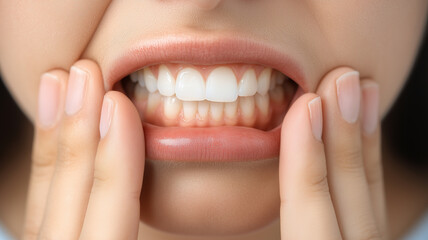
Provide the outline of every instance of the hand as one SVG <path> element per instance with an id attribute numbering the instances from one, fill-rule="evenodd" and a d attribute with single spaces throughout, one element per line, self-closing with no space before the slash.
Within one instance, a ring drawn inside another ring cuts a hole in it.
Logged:
<path id="1" fill-rule="evenodd" d="M 139 200 L 142 184 L 144 168 L 144 138 L 140 118 L 134 106 L 126 96 L 115 91 L 105 94 L 101 72 L 96 64 L 87 60 L 81 60 L 74 64 L 69 74 L 61 70 L 54 70 L 42 76 L 39 97 L 39 113 L 36 125 L 31 177 L 23 239 L 102 239 L 137 239 L 140 208 Z"/>
<path id="2" fill-rule="evenodd" d="M 331 240 L 336 239 L 387 239 L 385 202 L 382 172 L 380 146 L 380 135 L 378 111 L 378 86 L 374 81 L 368 80 L 360 81 L 358 73 L 348 68 L 338 68 L 326 75 L 317 91 L 317 94 L 304 94 L 294 103 L 284 119 L 281 136 L 280 164 L 281 222 L 281 239 L 290 239 L 294 240 L 305 239 Z"/>

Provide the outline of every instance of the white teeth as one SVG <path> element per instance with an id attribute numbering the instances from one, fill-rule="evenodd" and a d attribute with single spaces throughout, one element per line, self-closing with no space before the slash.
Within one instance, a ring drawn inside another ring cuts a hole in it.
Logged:
<path id="1" fill-rule="evenodd" d="M 175 97 L 166 97 L 164 101 L 164 115 L 169 119 L 176 119 L 181 110 L 181 101 L 179 100 Z"/>
<path id="2" fill-rule="evenodd" d="M 176 82 L 175 90 L 177 98 L 184 101 L 201 101 L 205 99 L 205 82 L 201 74 L 197 70 L 190 68 L 185 68 L 179 72 Z"/>
<path id="3" fill-rule="evenodd" d="M 244 118 L 250 118 L 252 117 L 254 113 L 255 103 L 254 97 L 242 97 L 239 102 L 240 109 L 241 113 Z"/>
<path id="4" fill-rule="evenodd" d="M 230 68 L 226 67 L 220 67 L 213 70 L 210 74 L 207 80 L 206 87 L 206 99 L 210 101 L 217 102 L 232 102 L 236 100 L 238 96 L 238 90 L 237 81 L 234 72 Z"/>
<path id="5" fill-rule="evenodd" d="M 140 108 L 147 108 L 145 114 L 164 114 L 165 124 L 172 125 L 177 123 L 181 126 L 197 126 L 201 127 L 209 125 L 217 126 L 222 125 L 233 125 L 242 124 L 246 126 L 252 126 L 256 123 L 263 124 L 263 119 L 268 119 L 270 111 L 270 103 L 281 101 L 285 98 L 287 86 L 277 87 L 287 79 L 284 75 L 269 68 L 264 68 L 257 77 L 255 68 L 247 68 L 238 83 L 234 71 L 231 67 L 221 66 L 214 68 L 205 80 L 200 70 L 190 67 L 186 67 L 178 71 L 176 79 L 172 73 L 164 63 L 158 67 L 158 78 L 155 77 L 150 66 L 129 75 L 132 82 L 137 82 L 134 91 L 134 100 L 141 101 Z M 157 119 L 159 115 L 152 115 L 152 119 Z"/>
<path id="6" fill-rule="evenodd" d="M 153 92 L 157 91 L 157 80 L 149 68 L 145 68 L 144 71 L 144 75 L 145 85 L 149 92 L 153 93 Z"/>
<path id="7" fill-rule="evenodd" d="M 159 73 L 157 85 L 159 91 L 161 95 L 168 96 L 173 96 L 175 93 L 175 80 L 174 78 L 168 69 L 165 65 L 161 65 L 159 68 Z"/>
<path id="8" fill-rule="evenodd" d="M 256 94 L 255 97 L 255 101 L 258 109 L 261 114 L 265 116 L 268 114 L 269 108 L 269 94 L 264 95 Z"/>
<path id="9" fill-rule="evenodd" d="M 224 103 L 216 102 L 211 102 L 210 105 L 210 112 L 211 118 L 215 121 L 220 121 L 223 117 L 223 113 Z"/>
<path id="10" fill-rule="evenodd" d="M 261 73 L 258 79 L 258 87 L 257 92 L 262 95 L 265 95 L 268 91 L 270 86 L 270 82 L 272 69 L 270 68 L 265 68 Z"/>
<path id="11" fill-rule="evenodd" d="M 209 103 L 206 101 L 200 101 L 202 102 L 198 102 L 198 113 L 200 117 L 201 119 L 202 117 L 202 119 L 207 117 L 209 109 Z"/>
<path id="12" fill-rule="evenodd" d="M 145 82 L 144 74 L 144 70 L 141 70 L 136 73 L 138 73 L 137 75 L 137 79 L 138 83 L 140 86 L 145 88 L 146 87 Z"/>
<path id="13" fill-rule="evenodd" d="M 257 81 L 257 79 L 255 71 L 252 69 L 248 69 L 244 74 L 239 83 L 238 91 L 238 95 L 241 96 L 253 96 L 257 91 L 258 86 Z"/>
<path id="14" fill-rule="evenodd" d="M 147 106 L 147 113 L 149 114 L 154 113 L 154 112 L 161 102 L 162 98 L 160 94 L 157 91 L 156 93 L 152 93 L 148 95 Z"/>
<path id="15" fill-rule="evenodd" d="M 183 114 L 184 120 L 189 121 L 195 119 L 196 113 L 197 111 L 198 103 L 193 101 L 186 101 L 182 103 L 183 105 Z"/>
<path id="16" fill-rule="evenodd" d="M 238 103 L 238 101 L 233 101 L 235 102 L 225 103 L 224 112 L 226 117 L 231 118 L 235 118 L 237 113 Z"/>

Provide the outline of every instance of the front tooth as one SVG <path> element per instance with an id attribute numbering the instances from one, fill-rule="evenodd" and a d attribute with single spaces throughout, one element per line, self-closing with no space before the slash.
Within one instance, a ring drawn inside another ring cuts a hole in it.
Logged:
<path id="1" fill-rule="evenodd" d="M 205 82 L 201 74 L 197 70 L 190 68 L 186 68 L 181 70 L 177 76 L 176 85 L 175 87 L 176 97 L 184 101 L 203 101 L 205 98 Z"/>
<path id="2" fill-rule="evenodd" d="M 197 108 L 198 106 L 197 102 L 191 101 L 185 101 L 181 104 L 183 104 L 183 110 L 184 120 L 189 121 L 195 119 Z"/>
<path id="3" fill-rule="evenodd" d="M 166 97 L 164 101 L 164 115 L 169 119 L 173 119 L 177 118 L 181 110 L 181 101 L 175 97 Z"/>
<path id="4" fill-rule="evenodd" d="M 203 119 L 207 117 L 209 109 L 209 103 L 206 101 L 200 101 L 202 102 L 198 102 L 198 113 L 201 119 Z"/>
<path id="5" fill-rule="evenodd" d="M 153 92 L 157 91 L 157 80 L 150 69 L 149 68 L 145 68 L 144 71 L 144 75 L 145 85 L 149 92 L 153 93 Z"/>
<path id="6" fill-rule="evenodd" d="M 206 99 L 210 101 L 217 102 L 232 102 L 236 100 L 238 96 L 238 90 L 237 81 L 234 72 L 230 68 L 226 67 L 220 67 L 213 70 L 210 74 L 207 80 L 206 87 Z"/>
<path id="7" fill-rule="evenodd" d="M 245 120 L 245 118 L 250 118 L 252 117 L 254 113 L 255 103 L 254 97 L 242 97 L 239 102 L 240 110 L 241 114 Z"/>
<path id="8" fill-rule="evenodd" d="M 268 114 L 269 106 L 269 94 L 264 95 L 256 94 L 255 99 L 255 100 L 257 107 L 261 113 L 262 115 L 266 116 Z"/>
<path id="9" fill-rule="evenodd" d="M 254 69 L 250 69 L 246 71 L 243 76 L 239 83 L 238 91 L 238 95 L 241 96 L 253 96 L 257 91 L 258 86 L 257 81 L 256 73 L 255 73 Z"/>
<path id="10" fill-rule="evenodd" d="M 270 68 L 265 68 L 261 73 L 258 79 L 258 87 L 257 92 L 262 95 L 264 95 L 268 92 L 270 84 L 270 81 L 272 69 Z"/>
<path id="11" fill-rule="evenodd" d="M 219 102 L 211 102 L 210 105 L 210 110 L 211 118 L 215 121 L 220 121 L 222 119 L 223 115 L 222 116 L 223 112 L 224 104 Z"/>
<path id="12" fill-rule="evenodd" d="M 161 95 L 168 96 L 173 96 L 175 93 L 175 80 L 174 78 L 168 69 L 165 65 L 161 65 L 159 68 L 158 80 L 157 85 L 159 91 Z"/>
<path id="13" fill-rule="evenodd" d="M 225 103 L 225 107 L 224 112 L 225 112 L 225 116 L 229 118 L 235 118 L 237 114 L 235 113 L 237 113 L 238 101 L 236 101 L 229 103 Z"/>

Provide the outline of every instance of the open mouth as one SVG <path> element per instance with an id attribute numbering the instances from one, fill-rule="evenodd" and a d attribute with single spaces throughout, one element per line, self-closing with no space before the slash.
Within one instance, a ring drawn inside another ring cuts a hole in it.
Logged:
<path id="1" fill-rule="evenodd" d="M 203 127 L 236 126 L 249 127 L 267 131 L 275 128 L 281 123 L 293 94 L 297 88 L 294 82 L 278 71 L 258 65 L 234 64 L 211 66 L 198 66 L 186 64 L 162 64 L 144 68 L 129 75 L 121 81 L 121 86 L 126 94 L 135 104 L 143 122 L 162 127 Z"/>
<path id="2" fill-rule="evenodd" d="M 263 160 L 279 157 L 280 129 L 282 121 L 292 102 L 301 91 L 297 90 L 302 80 L 294 81 L 293 77 L 299 76 L 299 70 L 289 58 L 270 49 L 265 46 L 234 39 L 220 39 L 197 41 L 187 39 L 168 41 L 164 45 L 158 41 L 151 44 L 145 42 L 142 47 L 131 49 L 129 54 L 119 59 L 116 65 L 116 75 L 107 80 L 107 88 L 122 91 L 132 100 L 141 117 L 145 135 L 146 158 L 155 160 L 215 162 Z M 242 51 L 248 52 L 243 58 Z M 195 56 L 195 52 L 203 53 Z M 112 80 L 118 77 L 122 80 Z"/>

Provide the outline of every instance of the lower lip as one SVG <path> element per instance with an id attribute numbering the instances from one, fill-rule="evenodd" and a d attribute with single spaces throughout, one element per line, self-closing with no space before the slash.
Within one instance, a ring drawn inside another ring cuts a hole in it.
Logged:
<path id="1" fill-rule="evenodd" d="M 233 126 L 214 127 L 204 128 L 166 127 L 160 127 L 143 122 L 144 133 L 145 137 L 146 157 L 153 160 L 175 161 L 188 162 L 232 162 L 262 160 L 276 158 L 279 156 L 281 125 L 269 131 L 263 131 L 258 129 L 245 127 Z M 286 111 L 290 108 L 294 101 L 304 94 L 303 89 L 299 87 L 294 94 L 289 104 Z"/>

